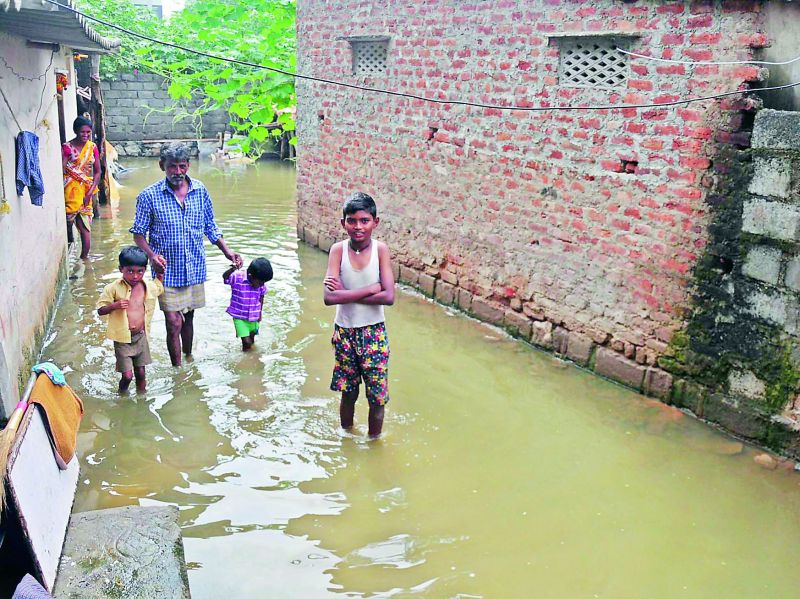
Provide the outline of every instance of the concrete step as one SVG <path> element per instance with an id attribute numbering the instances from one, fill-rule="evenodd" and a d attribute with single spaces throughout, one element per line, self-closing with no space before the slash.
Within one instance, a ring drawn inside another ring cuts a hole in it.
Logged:
<path id="1" fill-rule="evenodd" d="M 72 514 L 67 532 L 54 591 L 54 598 L 120 597 L 189 599 L 190 594 L 177 508 L 172 506 L 162 507 L 126 506 L 101 510 Z"/>

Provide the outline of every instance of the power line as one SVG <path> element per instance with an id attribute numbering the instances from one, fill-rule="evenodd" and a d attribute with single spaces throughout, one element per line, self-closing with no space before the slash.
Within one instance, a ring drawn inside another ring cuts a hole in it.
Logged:
<path id="1" fill-rule="evenodd" d="M 561 105 L 536 107 L 480 103 L 460 100 L 445 100 L 365 86 L 295 73 L 287 70 L 212 54 L 154 38 L 130 30 L 110 22 L 94 17 L 53 0 L 44 0 L 49 3 L 93 21 L 146 41 L 177 49 L 191 54 L 225 62 L 266 70 L 298 79 L 319 82 L 346 88 L 439 104 L 456 105 L 506 111 L 542 112 L 561 111 L 582 111 L 660 108 L 682 105 L 747 93 L 785 89 L 800 86 L 800 81 L 778 86 L 732 91 L 712 95 L 660 103 L 572 106 Z"/>
<path id="2" fill-rule="evenodd" d="M 10 71 L 14 75 L 21 80 L 32 81 L 40 80 L 47 75 L 49 68 L 37 76 L 33 76 L 29 77 L 16 72 L 16 70 L 10 65 L 8 63 L 2 55 L 0 55 L 0 63 L 2 63 L 6 69 Z"/>
<path id="3" fill-rule="evenodd" d="M 659 58 L 629 51 L 616 47 L 616 50 L 624 54 L 638 58 L 673 64 L 696 65 L 717 65 L 721 66 L 730 65 L 740 65 L 755 64 L 778 66 L 791 64 L 800 60 L 800 55 L 787 61 L 761 61 L 757 60 L 741 61 L 697 61 L 674 59 Z"/>
<path id="4" fill-rule="evenodd" d="M 46 90 L 47 90 L 48 83 L 47 79 L 45 79 L 38 109 L 37 110 L 34 122 L 34 129 L 38 126 L 39 120 L 39 115 L 42 108 Z M 53 63 L 54 57 L 56 52 L 54 49 L 51 54 L 50 61 L 45 71 L 45 73 L 49 71 Z M 49 111 L 49 105 L 48 108 Z"/>

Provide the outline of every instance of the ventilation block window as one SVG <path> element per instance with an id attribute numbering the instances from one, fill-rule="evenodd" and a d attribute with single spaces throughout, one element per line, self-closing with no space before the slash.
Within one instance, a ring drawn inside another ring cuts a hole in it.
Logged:
<path id="1" fill-rule="evenodd" d="M 617 39 L 610 37 L 595 37 L 591 38 L 569 37 L 563 37 L 558 40 L 560 52 L 559 69 L 559 82 L 561 86 L 588 88 L 602 88 L 607 89 L 625 87 L 629 72 L 627 56 L 615 49 L 618 44 Z"/>
<path id="2" fill-rule="evenodd" d="M 352 52 L 352 73 L 356 76 L 378 76 L 385 75 L 387 71 L 387 62 L 389 42 L 389 38 L 381 36 L 368 37 L 348 38 Z"/>

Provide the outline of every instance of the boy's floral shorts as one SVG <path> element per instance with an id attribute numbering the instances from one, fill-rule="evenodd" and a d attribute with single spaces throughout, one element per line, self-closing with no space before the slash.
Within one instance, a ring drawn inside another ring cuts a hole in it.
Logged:
<path id="1" fill-rule="evenodd" d="M 334 391 L 349 392 L 357 390 L 363 378 L 367 400 L 372 405 L 382 406 L 389 402 L 388 385 L 388 363 L 390 352 L 385 322 L 358 328 L 344 328 L 334 324 L 334 333 L 331 341 L 334 347 L 335 362 L 330 389 Z"/>

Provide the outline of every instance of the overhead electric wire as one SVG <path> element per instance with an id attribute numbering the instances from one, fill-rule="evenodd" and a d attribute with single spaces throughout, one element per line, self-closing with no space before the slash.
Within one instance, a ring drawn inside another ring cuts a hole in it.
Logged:
<path id="1" fill-rule="evenodd" d="M 750 64 L 757 65 L 767 65 L 778 66 L 791 64 L 800 60 L 800 56 L 784 61 L 768 61 L 754 60 L 732 61 L 698 61 L 675 59 L 670 59 L 655 57 L 629 51 L 616 47 L 618 51 L 624 54 L 638 58 L 674 64 L 713 66 L 716 65 L 724 66 L 735 65 L 746 65 Z"/>
<path id="2" fill-rule="evenodd" d="M 614 110 L 649 108 L 657 109 L 721 98 L 734 95 L 791 88 L 800 86 L 800 81 L 778 86 L 739 90 L 699 97 L 660 103 L 620 104 L 575 106 L 560 105 L 554 106 L 524 106 L 480 103 L 460 100 L 446 100 L 354 84 L 296 73 L 283 69 L 216 55 L 154 38 L 92 16 L 60 3 L 56 0 L 43 0 L 49 3 L 93 21 L 135 37 L 154 43 L 173 48 L 192 54 L 224 62 L 266 70 L 298 79 L 319 82 L 346 88 L 439 104 L 445 104 L 497 110 L 535 112 Z"/>

